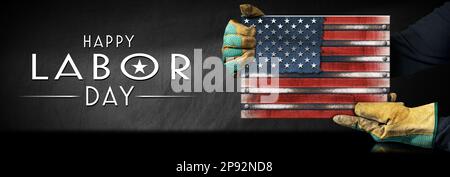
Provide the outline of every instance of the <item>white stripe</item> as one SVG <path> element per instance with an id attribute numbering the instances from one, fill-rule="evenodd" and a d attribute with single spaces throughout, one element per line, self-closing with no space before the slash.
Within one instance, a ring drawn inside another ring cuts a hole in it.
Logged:
<path id="1" fill-rule="evenodd" d="M 368 57 L 364 56 L 360 57 L 350 57 L 332 56 L 322 56 L 321 58 L 321 62 L 388 62 L 390 61 L 390 57 Z"/>
<path id="2" fill-rule="evenodd" d="M 390 45 L 390 41 L 350 41 L 332 40 L 326 40 L 322 42 L 322 46 L 336 46 L 340 47 L 349 46 L 388 46 Z"/>
<path id="3" fill-rule="evenodd" d="M 323 26 L 323 30 L 326 31 L 343 31 L 362 30 L 381 30 L 379 31 L 385 30 L 389 30 L 390 26 L 385 24 L 371 24 L 367 25 L 361 24 L 355 25 L 357 24 L 347 24 L 343 25 L 337 24 L 326 24 Z"/>
<path id="4" fill-rule="evenodd" d="M 333 94 L 348 93 L 368 93 L 366 94 L 373 93 L 387 93 L 389 89 L 385 88 L 268 88 L 264 87 L 266 88 L 241 88 L 241 92 L 244 93 L 329 93 Z"/>
<path id="5" fill-rule="evenodd" d="M 387 78 L 390 76 L 389 72 L 321 72 L 323 73 L 315 74 L 307 74 L 297 73 L 283 74 L 279 74 L 278 77 L 283 77 L 304 78 Z M 264 73 L 250 73 L 242 72 L 240 77 L 274 77 L 269 73 L 270 74 Z"/>

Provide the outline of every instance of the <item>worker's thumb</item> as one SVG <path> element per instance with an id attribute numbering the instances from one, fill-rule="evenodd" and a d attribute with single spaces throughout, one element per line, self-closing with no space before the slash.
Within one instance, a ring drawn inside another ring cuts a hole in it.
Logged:
<path id="1" fill-rule="evenodd" d="M 367 132 L 377 136 L 380 136 L 382 133 L 382 126 L 380 126 L 378 122 L 360 117 L 355 116 L 343 115 L 337 115 L 333 117 L 333 121 L 339 125 L 355 129 Z"/>

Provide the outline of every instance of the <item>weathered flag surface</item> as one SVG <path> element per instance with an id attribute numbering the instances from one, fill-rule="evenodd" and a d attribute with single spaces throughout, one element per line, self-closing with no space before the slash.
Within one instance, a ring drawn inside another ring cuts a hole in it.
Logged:
<path id="1" fill-rule="evenodd" d="M 267 15 L 262 17 L 241 19 L 244 25 L 256 27 L 256 48 L 254 64 L 259 68 L 266 68 L 268 72 L 254 72 L 247 70 L 242 72 L 241 118 L 330 118 L 338 114 L 354 115 L 353 109 L 356 102 L 366 102 L 387 101 L 389 89 L 390 65 L 389 30 L 390 16 L 289 16 Z M 254 84 L 256 79 L 266 77 L 270 81 L 270 68 L 279 67 L 279 87 L 274 87 Z M 260 97 L 269 93 L 279 93 L 278 100 L 274 102 L 266 102 Z M 271 61 L 271 57 L 276 57 L 277 62 Z"/>

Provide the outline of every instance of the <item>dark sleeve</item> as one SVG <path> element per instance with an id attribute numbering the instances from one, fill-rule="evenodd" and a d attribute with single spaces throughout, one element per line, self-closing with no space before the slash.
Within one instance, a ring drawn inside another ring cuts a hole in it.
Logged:
<path id="1" fill-rule="evenodd" d="M 433 12 L 422 18 L 402 32 L 393 34 L 391 47 L 392 51 L 392 60 L 394 75 L 399 75 L 410 74 L 429 67 L 437 65 L 445 64 L 450 62 L 450 2 L 447 2 L 442 6 L 434 10 Z"/>
<path id="2" fill-rule="evenodd" d="M 440 117 L 438 121 L 438 128 L 436 137 L 435 142 L 435 147 L 439 149 L 445 150 L 450 152 L 450 117 Z"/>

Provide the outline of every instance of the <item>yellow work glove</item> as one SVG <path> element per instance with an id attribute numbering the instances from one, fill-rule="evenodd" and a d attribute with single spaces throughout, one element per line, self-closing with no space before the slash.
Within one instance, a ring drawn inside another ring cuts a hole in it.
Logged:
<path id="1" fill-rule="evenodd" d="M 256 38 L 255 40 L 256 31 L 255 27 L 248 27 L 232 19 L 228 23 L 225 29 L 222 48 L 223 60 L 225 64 L 226 68 L 229 72 L 233 72 L 237 71 L 243 67 L 250 59 L 254 58 L 255 54 Z M 241 13 L 243 17 L 256 17 L 264 15 L 260 9 L 248 4 L 244 4 L 240 5 Z"/>
<path id="2" fill-rule="evenodd" d="M 340 125 L 367 132 L 372 135 L 373 139 L 378 142 L 397 142 L 427 148 L 432 148 L 437 128 L 437 103 L 432 103 L 418 107 L 410 108 L 406 107 L 402 102 L 375 102 L 373 103 L 357 103 L 355 107 L 355 112 L 356 116 L 342 115 L 333 116 L 333 121 Z"/>

